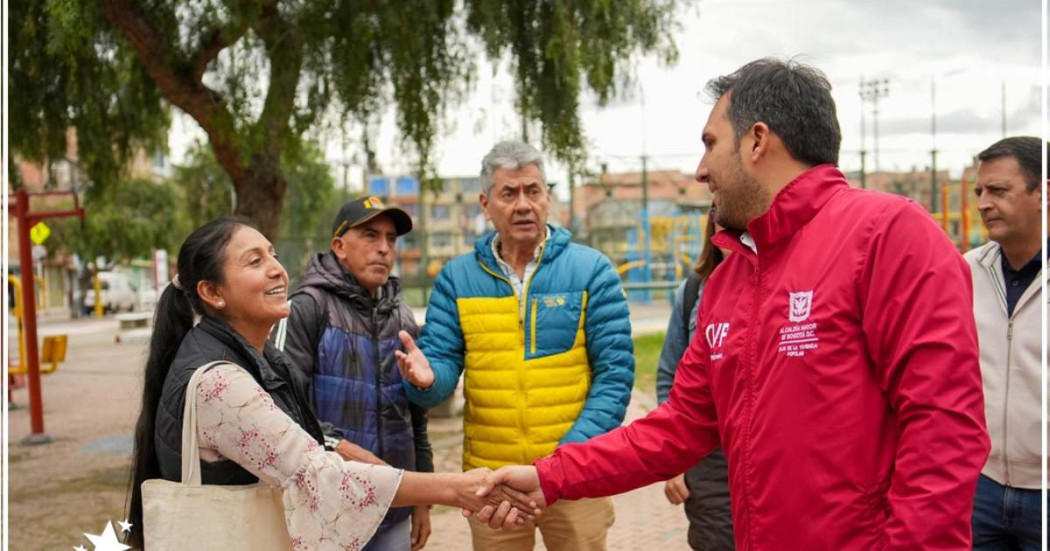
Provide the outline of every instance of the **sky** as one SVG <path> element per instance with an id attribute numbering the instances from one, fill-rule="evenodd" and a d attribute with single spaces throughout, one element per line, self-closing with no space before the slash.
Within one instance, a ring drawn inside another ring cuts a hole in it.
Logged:
<path id="1" fill-rule="evenodd" d="M 878 167 L 884 170 L 921 170 L 930 164 L 930 149 L 939 149 L 937 165 L 957 178 L 978 152 L 1002 137 L 1004 94 L 1007 135 L 1039 135 L 1041 127 L 1041 4 L 1039 0 L 880 0 L 706 0 L 683 3 L 673 37 L 680 54 L 676 64 L 664 67 L 651 57 L 635 57 L 635 85 L 605 106 L 598 106 L 591 93 L 581 96 L 581 116 L 588 145 L 588 169 L 596 173 L 604 162 L 610 172 L 640 170 L 642 152 L 649 156 L 649 170 L 679 169 L 691 175 L 703 152 L 699 134 L 714 103 L 702 91 L 707 81 L 760 57 L 796 57 L 822 70 L 831 81 L 843 136 L 840 167 L 847 172 L 860 169 L 861 120 L 864 115 L 869 171 L 876 169 L 873 106 L 859 98 L 860 80 L 887 79 L 888 94 L 878 102 Z M 514 93 L 506 60 L 496 64 L 479 58 L 476 82 L 468 99 L 448 113 L 434 153 L 439 176 L 477 175 L 482 157 L 497 140 L 520 138 L 520 121 L 514 110 Z M 349 136 L 347 150 L 336 136 L 323 145 L 338 182 L 346 178 L 353 187 L 363 179 L 356 136 Z M 374 139 L 380 163 L 389 175 L 407 171 L 411 165 L 400 151 L 392 109 L 382 120 Z M 179 113 L 171 132 L 172 158 L 177 164 L 191 141 L 203 135 L 192 120 Z M 549 181 L 566 181 L 565 167 L 553 162 L 547 171 Z M 935 114 L 937 134 L 931 136 L 931 119 Z"/>

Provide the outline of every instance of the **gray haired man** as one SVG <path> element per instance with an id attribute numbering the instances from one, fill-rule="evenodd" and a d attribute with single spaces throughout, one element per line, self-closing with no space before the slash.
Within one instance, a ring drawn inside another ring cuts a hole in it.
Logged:
<path id="1" fill-rule="evenodd" d="M 609 259 L 595 250 L 572 242 L 568 231 L 547 224 L 552 198 L 544 177 L 542 156 L 535 148 L 520 142 L 498 143 L 482 161 L 483 192 L 478 201 L 497 230 L 476 240 L 475 251 L 450 261 L 436 279 L 418 349 L 413 344 L 397 357 L 410 401 L 431 408 L 451 396 L 463 372 L 465 393 L 463 468 L 467 469 L 530 463 L 569 442 L 583 442 L 617 428 L 624 418 L 633 382 L 634 363 L 628 310 L 619 279 Z M 611 499 L 602 498 L 560 502 L 536 522 L 549 550 L 604 550 L 607 531 L 615 519 Z M 535 543 L 535 528 L 500 533 L 471 518 L 474 550 L 533 550 Z"/>

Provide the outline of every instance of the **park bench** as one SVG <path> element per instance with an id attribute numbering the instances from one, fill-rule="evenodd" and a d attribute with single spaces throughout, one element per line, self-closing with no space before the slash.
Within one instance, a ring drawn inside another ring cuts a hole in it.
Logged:
<path id="1" fill-rule="evenodd" d="M 119 328 L 122 330 L 141 328 L 147 327 L 152 316 L 151 312 L 137 312 L 135 313 L 126 313 L 118 314 L 114 317 L 119 323 Z"/>

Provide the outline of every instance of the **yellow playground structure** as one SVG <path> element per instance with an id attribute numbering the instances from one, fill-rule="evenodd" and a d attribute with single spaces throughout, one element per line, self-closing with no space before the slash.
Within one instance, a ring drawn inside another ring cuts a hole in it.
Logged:
<path id="1" fill-rule="evenodd" d="M 24 375 L 28 372 L 25 360 L 25 337 L 23 331 L 23 311 L 21 295 L 21 280 L 14 276 L 8 276 L 8 281 L 13 287 L 14 308 L 11 312 L 12 317 L 17 321 L 18 363 L 8 363 L 8 375 Z M 65 360 L 68 339 L 67 335 L 44 336 L 40 362 L 40 373 L 49 374 L 57 370 L 60 363 Z"/>

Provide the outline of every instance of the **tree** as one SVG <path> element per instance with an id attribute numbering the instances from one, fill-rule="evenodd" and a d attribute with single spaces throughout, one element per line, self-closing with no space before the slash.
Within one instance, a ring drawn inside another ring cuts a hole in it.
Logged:
<path id="1" fill-rule="evenodd" d="M 320 149 L 315 144 L 309 143 L 303 149 L 300 162 L 293 165 L 285 164 L 281 167 L 288 180 L 288 199 L 283 204 L 279 234 L 283 237 L 274 241 L 282 256 L 282 262 L 291 273 L 297 273 L 306 256 L 320 247 L 326 248 L 330 230 L 329 224 L 341 205 L 336 199 L 334 181 Z M 210 220 L 233 212 L 233 197 L 234 189 L 229 177 L 218 164 L 210 149 L 198 142 L 191 146 L 187 156 L 188 164 L 175 167 L 175 179 L 183 186 L 182 211 L 187 222 L 186 233 Z"/>
<path id="2" fill-rule="evenodd" d="M 82 226 L 79 220 L 70 219 L 59 221 L 62 229 L 55 232 L 54 249 L 74 252 L 86 261 L 92 261 L 99 256 L 104 256 L 110 265 L 149 255 L 154 248 L 172 249 L 178 246 L 184 236 L 184 224 L 180 223 L 179 192 L 170 182 L 159 182 L 144 178 L 119 179 L 100 190 L 93 190 L 84 200 L 85 217 Z"/>
<path id="3" fill-rule="evenodd" d="M 10 37 L 9 95 L 8 116 L 10 150 L 25 159 L 50 168 L 49 159 L 64 159 L 70 149 L 67 143 L 71 128 L 76 129 L 78 157 L 92 182 L 105 183 L 119 180 L 121 170 L 137 148 L 153 149 L 164 142 L 170 116 L 157 88 L 126 46 L 113 35 L 95 32 L 87 22 L 94 3 L 58 2 L 27 0 L 12 3 L 9 7 L 10 29 L 18 29 Z M 14 163 L 9 163 L 9 175 L 17 185 L 18 173 Z"/>
<path id="4" fill-rule="evenodd" d="M 254 220 L 269 238 L 276 234 L 289 179 L 281 164 L 294 166 L 301 158 L 305 134 L 334 122 L 367 122 L 391 104 L 397 107 L 397 123 L 406 149 L 415 156 L 421 177 L 428 173 L 433 142 L 445 109 L 460 98 L 472 80 L 474 44 L 480 44 L 491 59 L 511 59 L 523 121 L 539 121 L 545 147 L 559 158 L 577 164 L 585 152 L 577 102 L 584 82 L 603 104 L 631 77 L 629 61 L 637 53 L 656 53 L 670 63 L 677 55 L 669 33 L 674 24 L 674 0 L 374 0 L 299 0 L 205 0 L 189 3 L 166 0 L 24 0 L 12 8 L 11 27 L 16 30 L 11 96 L 24 95 L 11 111 L 26 110 L 11 123 L 12 147 L 34 153 L 37 142 L 58 153 L 68 125 L 77 127 L 82 145 L 91 138 L 91 156 L 84 161 L 108 169 L 119 164 L 126 145 L 153 140 L 166 119 L 163 98 L 195 119 L 206 133 L 217 162 L 230 177 L 236 193 L 236 212 Z"/>
<path id="5" fill-rule="evenodd" d="M 228 176 L 218 164 L 210 150 L 199 142 L 195 142 L 187 153 L 187 164 L 174 167 L 174 180 L 180 183 L 184 190 L 182 206 L 190 229 L 197 228 L 212 219 L 233 213 L 233 198 L 234 190 Z"/>

